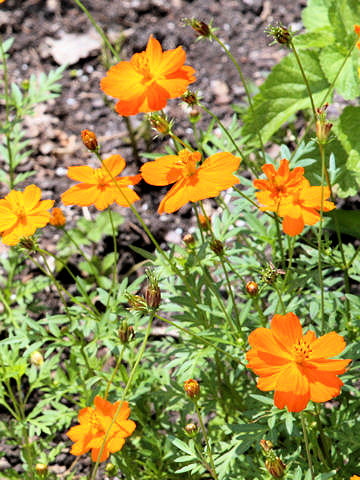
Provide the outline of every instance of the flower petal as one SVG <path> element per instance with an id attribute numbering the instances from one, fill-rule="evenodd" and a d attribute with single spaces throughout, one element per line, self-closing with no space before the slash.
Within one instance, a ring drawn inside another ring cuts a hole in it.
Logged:
<path id="1" fill-rule="evenodd" d="M 339 354 L 345 349 L 346 345 L 344 338 L 335 332 L 331 332 L 322 336 L 313 342 L 311 346 L 312 350 L 310 360 L 313 360 L 317 358 L 325 358 L 337 356 Z"/>
<path id="2" fill-rule="evenodd" d="M 189 194 L 187 187 L 186 179 L 180 179 L 169 191 L 162 200 L 159 206 L 158 211 L 159 214 L 166 213 L 172 213 L 180 208 L 190 201 Z"/>
<path id="3" fill-rule="evenodd" d="M 120 174 L 125 167 L 126 163 L 124 159 L 121 155 L 117 154 L 116 155 L 112 155 L 107 158 L 103 161 L 103 168 L 106 173 L 108 169 L 109 170 L 112 176 L 115 177 Z M 108 173 L 107 172 L 107 176 L 111 178 Z"/>
<path id="4" fill-rule="evenodd" d="M 287 368 L 282 371 L 278 377 L 274 398 L 274 405 L 281 409 L 285 407 L 285 405 L 290 412 L 297 412 L 303 410 L 307 405 L 310 399 L 310 391 L 309 382 L 299 366 L 292 362 Z"/>
<path id="5" fill-rule="evenodd" d="M 95 177 L 95 173 L 94 169 L 89 166 L 73 166 L 68 168 L 67 176 L 72 179 L 76 181 L 85 183 L 90 184 L 97 184 L 97 178 Z"/>
<path id="6" fill-rule="evenodd" d="M 299 340 L 303 337 L 302 332 L 302 327 L 299 318 L 292 312 L 283 315 L 277 314 L 272 318 L 271 325 L 271 330 L 273 334 L 275 339 L 288 350 Z"/>
<path id="7" fill-rule="evenodd" d="M 32 183 L 31 185 L 27 186 L 24 191 L 23 194 L 23 199 L 25 208 L 27 212 L 31 211 L 39 202 L 41 197 L 41 189 Z"/>
<path id="8" fill-rule="evenodd" d="M 141 174 L 146 183 L 153 185 L 159 186 L 163 186 L 168 185 L 177 181 L 181 178 L 182 174 L 183 167 L 178 164 L 179 158 L 177 155 L 167 155 L 150 162 L 145 163 L 141 168 Z"/>
<path id="9" fill-rule="evenodd" d="M 293 218 L 289 216 L 285 216 L 283 220 L 282 226 L 284 233 L 285 233 L 290 236 L 295 236 L 299 234 L 303 231 L 304 227 L 304 222 L 302 217 L 299 217 Z"/>
<path id="10" fill-rule="evenodd" d="M 66 191 L 60 196 L 64 205 L 68 205 L 89 206 L 95 203 L 100 193 L 101 193 L 97 186 L 84 183 L 80 184 L 77 184 Z"/>

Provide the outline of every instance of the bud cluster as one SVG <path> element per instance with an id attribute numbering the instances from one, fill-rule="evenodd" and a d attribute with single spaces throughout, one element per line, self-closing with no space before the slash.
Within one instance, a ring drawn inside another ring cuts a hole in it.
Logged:
<path id="1" fill-rule="evenodd" d="M 273 445 L 271 441 L 266 440 L 262 439 L 260 442 L 260 445 L 266 458 L 265 462 L 265 466 L 267 470 L 272 476 L 274 478 L 283 478 L 285 472 L 286 466 L 282 460 L 277 456 L 273 450 Z"/>

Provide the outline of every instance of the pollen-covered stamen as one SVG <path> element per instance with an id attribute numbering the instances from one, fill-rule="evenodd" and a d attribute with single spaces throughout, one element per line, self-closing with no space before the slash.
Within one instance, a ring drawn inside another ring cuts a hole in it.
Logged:
<path id="1" fill-rule="evenodd" d="M 293 360 L 298 364 L 302 364 L 304 361 L 308 359 L 312 351 L 311 347 L 309 343 L 303 339 L 299 339 L 292 347 L 291 351 L 292 351 Z"/>
<path id="2" fill-rule="evenodd" d="M 137 72 L 143 76 L 143 78 L 142 82 L 145 83 L 150 81 L 154 78 L 153 77 L 150 70 L 150 65 L 149 60 L 146 54 L 146 52 L 140 52 L 142 53 L 135 54 L 132 59 L 131 62 L 133 67 Z"/>
<path id="3" fill-rule="evenodd" d="M 101 420 L 96 412 L 97 411 L 92 411 L 91 413 L 90 411 L 89 425 L 90 423 L 91 427 L 99 432 L 105 432 L 105 429 L 101 421 Z"/>
<path id="4" fill-rule="evenodd" d="M 20 222 L 24 222 L 24 221 L 26 218 L 26 211 L 24 206 L 17 202 L 16 201 L 16 205 L 14 209 L 14 212 Z"/>
<path id="5" fill-rule="evenodd" d="M 193 154 L 189 151 L 185 149 L 183 149 L 178 153 L 179 159 L 176 163 L 176 165 L 183 167 L 183 174 L 185 177 L 189 177 L 195 174 L 197 169 L 196 166 L 196 161 Z"/>
<path id="6" fill-rule="evenodd" d="M 97 181 L 98 187 L 102 190 L 104 190 L 107 185 L 109 181 L 109 179 L 107 173 L 102 168 L 98 168 L 94 170 L 94 173 Z"/>

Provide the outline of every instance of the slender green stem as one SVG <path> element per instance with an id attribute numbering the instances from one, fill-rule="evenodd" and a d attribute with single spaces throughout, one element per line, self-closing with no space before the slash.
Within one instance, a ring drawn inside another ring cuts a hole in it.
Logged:
<path id="1" fill-rule="evenodd" d="M 355 260 L 357 256 L 360 252 L 360 245 L 356 250 L 355 252 L 347 264 L 347 269 L 349 269 Z"/>
<path id="2" fill-rule="evenodd" d="M 303 433 L 304 437 L 306 452 L 308 463 L 310 469 L 311 475 L 312 480 L 315 480 L 315 478 L 312 461 L 309 445 L 308 437 L 305 422 L 304 416 L 303 412 L 300 412 L 300 416 Z"/>
<path id="3" fill-rule="evenodd" d="M 244 367 L 245 367 L 245 365 L 239 358 L 232 355 L 227 352 L 219 347 L 218 347 L 205 338 L 198 335 L 194 333 L 190 330 L 175 323 L 157 314 L 154 316 L 160 320 L 189 335 L 198 340 L 215 349 L 215 350 L 229 358 L 229 360 L 231 360 L 235 361 Z M 238 345 L 232 344 L 231 345 L 238 347 Z"/>
<path id="4" fill-rule="evenodd" d="M 5 134 L 9 165 L 9 185 L 12 190 L 14 186 L 14 175 L 15 175 L 13 163 L 13 154 L 11 146 L 10 112 L 9 91 L 9 84 L 7 68 L 7 62 L 6 55 L 4 51 L 3 44 L 1 36 L 0 37 L 0 48 L 3 66 L 4 84 L 5 110 L 6 108 L 6 130 Z"/>
<path id="5" fill-rule="evenodd" d="M 235 149 L 239 154 L 239 155 L 243 156 L 243 154 L 239 147 L 232 136 L 221 121 L 213 112 L 203 105 L 204 104 L 199 103 L 198 106 L 203 109 L 206 113 L 216 120 L 221 129 L 226 135 L 234 147 Z"/>
<path id="6" fill-rule="evenodd" d="M 194 405 L 195 407 L 202 432 L 207 448 L 207 451 L 212 469 L 212 476 L 214 480 L 218 480 L 218 477 L 216 471 L 214 462 L 210 445 L 206 429 L 204 425 L 199 407 L 197 402 L 194 398 Z"/>
<path id="7" fill-rule="evenodd" d="M 299 56 L 292 40 L 291 38 L 289 43 L 291 47 L 299 67 L 306 87 L 311 104 L 314 120 L 315 122 L 317 119 L 317 114 L 315 105 L 310 86 L 301 62 L 301 60 Z"/>
<path id="8" fill-rule="evenodd" d="M 111 377 L 108 382 L 107 385 L 104 397 L 105 400 L 107 400 L 108 393 L 111 385 L 117 373 L 123 358 L 123 356 L 125 349 L 125 344 L 123 344 L 122 347 L 121 351 Z"/>
<path id="9" fill-rule="evenodd" d="M 19 326 L 13 314 L 13 312 L 4 295 L 3 294 L 2 290 L 0 288 L 0 299 L 4 306 L 7 312 L 15 330 L 16 330 L 20 327 Z"/>
<path id="10" fill-rule="evenodd" d="M 101 37 L 104 43 L 109 48 L 112 53 L 114 57 L 119 62 L 120 58 L 118 54 L 114 48 L 104 32 L 90 13 L 88 9 L 85 6 L 80 0 L 74 0 L 74 1 L 78 6 L 85 14 L 93 26 Z"/>
<path id="11" fill-rule="evenodd" d="M 240 328 L 239 313 L 235 299 L 232 286 L 230 280 L 226 267 L 223 256 L 222 254 L 218 255 L 226 280 L 228 293 L 232 301 L 233 309 L 235 313 L 236 322 L 238 330 L 240 333 L 243 340 L 245 341 L 244 335 Z M 200 201 L 200 206 L 203 213 L 209 225 L 209 230 L 213 240 L 216 240 L 210 221 L 207 215 L 203 205 L 202 201 Z"/>
<path id="12" fill-rule="evenodd" d="M 335 84 L 344 67 L 352 53 L 352 52 L 356 45 L 358 39 L 356 39 L 348 51 L 338 71 L 333 80 L 329 86 L 320 104 L 321 106 L 326 102 L 332 91 L 335 87 Z M 301 138 L 296 147 L 292 153 L 290 159 L 290 163 L 299 148 L 307 137 L 308 134 L 313 124 L 317 119 L 313 118 L 308 125 L 305 130 Z"/>
<path id="13" fill-rule="evenodd" d="M 285 265 L 285 259 L 284 250 L 283 246 L 281 233 L 280 228 L 280 221 L 278 215 L 276 215 L 275 218 L 275 222 L 277 235 L 278 243 L 280 250 L 281 262 L 281 266 L 284 267 Z"/>
<path id="14" fill-rule="evenodd" d="M 273 286 L 276 291 L 278 295 L 278 303 L 276 309 L 277 312 L 278 307 L 279 303 L 281 306 L 282 314 L 284 314 L 286 313 L 286 309 L 282 299 L 282 293 L 279 288 L 276 282 L 275 280 L 275 282 L 273 285 Z"/>
<path id="15" fill-rule="evenodd" d="M 212 37 L 221 47 L 232 62 L 237 70 L 245 90 L 246 94 L 249 104 L 254 120 L 255 127 L 256 129 L 260 144 L 264 163 L 266 158 L 265 153 L 264 144 L 262 138 L 261 132 L 258 126 L 257 118 L 253 104 L 249 89 L 241 68 L 239 64 L 233 56 L 229 49 L 226 46 L 213 32 Z"/>
<path id="16" fill-rule="evenodd" d="M 236 328 L 231 318 L 228 314 L 226 307 L 224 304 L 223 300 L 215 286 L 213 285 L 214 281 L 212 278 L 210 273 L 206 267 L 201 265 L 201 267 L 203 271 L 206 284 L 210 290 L 214 293 L 218 301 L 220 307 L 224 314 L 224 315 L 229 327 L 233 334 L 236 334 Z"/>
<path id="17" fill-rule="evenodd" d="M 320 310 L 321 330 L 321 334 L 324 334 L 325 325 L 324 310 L 325 306 L 324 295 L 324 289 L 322 269 L 322 236 L 323 214 L 324 186 L 325 176 L 325 156 L 324 147 L 320 142 L 319 144 L 321 159 L 321 196 L 320 217 L 318 233 L 318 267 L 320 290 Z"/>
<path id="18" fill-rule="evenodd" d="M 112 427 L 116 421 L 118 415 L 119 415 L 122 405 L 127 394 L 130 388 L 136 372 L 138 366 L 145 350 L 148 339 L 151 329 L 153 319 L 155 315 L 154 309 L 150 314 L 149 322 L 146 330 L 144 339 L 139 351 L 135 362 L 130 373 L 127 383 L 122 393 L 121 399 L 117 409 L 111 422 L 105 434 L 103 442 L 99 452 L 99 454 L 91 475 L 90 480 L 95 480 L 99 464 L 100 459 L 106 443 L 109 434 Z"/>
<path id="19" fill-rule="evenodd" d="M 107 304 L 107 308 L 109 306 L 111 294 L 114 290 L 117 282 L 117 264 L 118 260 L 117 243 L 115 228 L 113 219 L 111 211 L 111 210 L 108 206 L 108 210 L 109 218 L 111 225 L 112 229 L 113 245 L 114 252 L 113 271 L 113 277 L 112 281 L 111 290 L 108 296 Z"/>
<path id="20" fill-rule="evenodd" d="M 39 269 L 49 277 L 55 285 L 55 287 L 65 293 L 75 303 L 81 306 L 86 309 L 90 312 L 98 317 L 101 315 L 91 300 L 87 293 L 78 282 L 75 276 L 63 260 L 59 258 L 54 254 L 50 252 L 43 249 L 37 249 L 38 252 L 42 257 L 47 268 L 46 271 L 33 257 L 29 257 L 36 265 Z M 87 299 L 89 305 L 84 304 L 76 299 L 69 291 L 58 282 L 56 280 L 52 273 L 46 260 L 46 255 L 50 256 L 60 263 L 66 270 L 72 278 L 78 287 L 83 296 Z"/>
<path id="21" fill-rule="evenodd" d="M 34 468 L 33 453 L 31 444 L 26 426 L 26 417 L 25 408 L 21 386 L 21 382 L 19 378 L 17 378 L 16 381 L 17 386 L 18 404 L 21 419 L 24 450 L 24 456 L 28 465 L 31 479 L 35 479 L 34 472 Z"/>
<path id="22" fill-rule="evenodd" d="M 191 151 L 192 152 L 194 152 L 194 150 L 189 144 L 185 142 L 172 132 L 170 130 L 169 135 L 171 137 L 175 144 L 176 146 L 176 142 L 180 143 L 184 148 Z"/>
<path id="23" fill-rule="evenodd" d="M 288 279 L 290 275 L 293 257 L 296 238 L 295 236 L 290 239 L 290 237 L 288 237 L 288 247 L 289 253 L 288 264 L 286 269 L 286 273 L 282 284 L 282 293 L 284 292 L 287 284 Z"/>
<path id="24" fill-rule="evenodd" d="M 337 211 L 335 208 L 333 215 L 339 248 L 342 261 L 341 269 L 343 270 L 345 289 L 345 293 L 348 294 L 350 293 L 350 283 L 348 271 L 349 267 L 347 263 L 344 249 L 341 234 Z M 327 168 L 325 158 L 324 160 L 324 167 L 326 179 L 327 184 L 330 190 L 330 195 L 331 201 L 335 202 L 335 200 L 329 175 Z M 348 325 L 351 323 L 351 308 L 349 300 L 346 296 L 345 299 L 345 306 Z M 319 145 L 321 155 L 323 155 L 325 155 L 325 145 Z M 321 159 L 323 163 L 323 160 L 322 156 Z"/>
<path id="25" fill-rule="evenodd" d="M 64 307 L 66 314 L 68 317 L 71 322 L 71 316 L 67 306 L 65 298 L 63 294 L 64 290 L 71 298 L 71 294 L 66 291 L 64 287 L 59 284 L 52 273 L 50 268 L 46 259 L 46 257 L 39 249 L 39 252 L 44 261 L 46 268 L 46 269 L 42 267 L 38 261 L 34 258 L 30 256 L 29 257 L 33 262 L 44 274 L 48 276 L 57 290 Z"/>
<path id="26" fill-rule="evenodd" d="M 248 196 L 241 191 L 241 190 L 234 186 L 232 188 L 237 192 L 244 198 L 254 206 L 258 209 L 260 208 L 258 204 Z M 274 214 L 270 213 L 271 212 L 264 211 L 263 213 L 270 217 L 271 218 L 275 219 L 276 218 Z"/>
<path id="27" fill-rule="evenodd" d="M 202 230 L 201 225 L 199 215 L 198 209 L 196 203 L 193 203 L 193 206 L 197 220 L 197 223 L 201 238 L 202 244 L 204 243 L 204 239 L 203 228 Z"/>

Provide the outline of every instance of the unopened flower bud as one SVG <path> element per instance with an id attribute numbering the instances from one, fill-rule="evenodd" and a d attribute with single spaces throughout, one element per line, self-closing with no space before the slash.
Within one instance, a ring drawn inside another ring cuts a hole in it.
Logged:
<path id="1" fill-rule="evenodd" d="M 322 107 L 318 108 L 317 109 L 316 133 L 318 141 L 322 144 L 326 144 L 333 124 L 327 121 L 326 115 L 326 111 L 328 107 L 328 103 L 325 103 Z"/>
<path id="2" fill-rule="evenodd" d="M 145 299 L 142 296 L 130 294 L 131 293 L 126 293 L 125 296 L 128 302 L 129 306 L 129 310 L 131 310 L 145 312 L 147 311 L 147 307 Z"/>
<path id="3" fill-rule="evenodd" d="M 42 463 L 37 463 L 35 466 L 35 471 L 37 472 L 38 476 L 43 477 L 47 474 L 48 470 L 48 466 L 46 464 Z"/>
<path id="4" fill-rule="evenodd" d="M 286 272 L 280 269 L 276 269 L 274 265 L 270 262 L 268 266 L 262 270 L 262 280 L 266 283 L 270 285 L 274 284 L 279 275 L 284 275 L 285 273 Z"/>
<path id="5" fill-rule="evenodd" d="M 199 222 L 202 229 L 206 231 L 209 230 L 210 230 L 211 225 L 211 221 L 210 217 L 208 217 L 202 214 L 199 214 Z"/>
<path id="6" fill-rule="evenodd" d="M 52 225 L 56 227 L 62 227 L 65 225 L 66 221 L 65 217 L 61 209 L 56 207 L 52 209 L 51 216 L 49 222 Z"/>
<path id="7" fill-rule="evenodd" d="M 186 245 L 191 246 L 189 245 L 194 245 L 195 241 L 195 239 L 193 235 L 189 233 L 188 233 L 183 236 L 183 241 Z"/>
<path id="8" fill-rule="evenodd" d="M 265 462 L 265 466 L 269 473 L 275 478 L 282 478 L 284 474 L 286 467 L 286 466 L 279 457 L 274 458 L 276 459 L 267 459 Z"/>
<path id="9" fill-rule="evenodd" d="M 222 256 L 224 252 L 224 248 L 223 244 L 220 240 L 216 239 L 215 239 L 211 241 L 210 246 L 211 249 L 216 255 L 221 256 Z"/>
<path id="10" fill-rule="evenodd" d="M 170 133 L 173 125 L 173 121 L 169 122 L 165 116 L 157 114 L 158 113 L 154 113 L 149 116 L 149 119 L 150 123 L 154 130 L 158 131 L 161 135 L 166 135 Z"/>
<path id="11" fill-rule="evenodd" d="M 258 293 L 259 288 L 257 283 L 253 281 L 250 281 L 246 283 L 246 289 L 247 293 L 251 296 L 256 296 Z"/>
<path id="12" fill-rule="evenodd" d="M 289 45 L 292 39 L 292 37 L 291 33 L 288 28 L 280 24 L 276 25 L 269 25 L 265 31 L 267 35 L 273 37 L 274 41 L 280 44 L 287 45 Z"/>
<path id="13" fill-rule="evenodd" d="M 126 344 L 130 342 L 135 336 L 135 334 L 133 326 L 128 326 L 127 322 L 123 321 L 120 328 L 119 327 L 118 335 L 120 340 L 122 344 Z"/>
<path id="14" fill-rule="evenodd" d="M 98 143 L 97 138 L 95 133 L 89 130 L 86 129 L 81 132 L 81 136 L 83 143 L 88 150 L 92 151 L 96 151 L 98 147 Z"/>
<path id="15" fill-rule="evenodd" d="M 198 36 L 207 38 L 211 36 L 211 26 L 200 20 L 195 19 L 195 18 L 190 19 L 186 17 L 183 21 L 185 25 L 187 25 L 191 26 Z"/>
<path id="16" fill-rule="evenodd" d="M 184 389 L 186 393 L 190 398 L 195 399 L 199 397 L 200 389 L 200 387 L 197 381 L 193 379 L 189 379 L 184 382 Z"/>
<path id="17" fill-rule="evenodd" d="M 30 356 L 30 363 L 35 366 L 39 367 L 44 364 L 44 360 L 43 356 L 40 351 L 36 350 L 32 352 Z"/>
<path id="18" fill-rule="evenodd" d="M 260 445 L 264 451 L 265 452 L 270 452 L 268 451 L 272 450 L 273 446 L 272 442 L 268 440 L 263 439 L 259 441 Z"/>
<path id="19" fill-rule="evenodd" d="M 192 437 L 196 435 L 198 432 L 198 426 L 194 423 L 190 423 L 185 426 L 185 430 L 188 435 L 188 436 Z"/>
<path id="20" fill-rule="evenodd" d="M 118 467 L 110 462 L 106 464 L 105 471 L 107 477 L 111 478 L 115 476 L 118 472 Z"/>
<path id="21" fill-rule="evenodd" d="M 197 96 L 195 92 L 188 90 L 181 96 L 181 97 L 183 101 L 187 104 L 191 106 L 194 106 L 198 104 L 199 102 L 198 96 Z"/>
<path id="22" fill-rule="evenodd" d="M 152 270 L 147 270 L 146 273 L 148 278 L 148 282 L 147 286 L 145 290 L 145 297 L 146 303 L 149 308 L 156 309 L 159 307 L 161 300 L 161 292 L 158 284 L 158 280 L 156 276 Z"/>
<path id="23" fill-rule="evenodd" d="M 33 253 L 37 251 L 38 247 L 38 244 L 35 238 L 33 237 L 24 237 L 20 239 L 19 246 L 25 250 L 29 253 Z"/>

